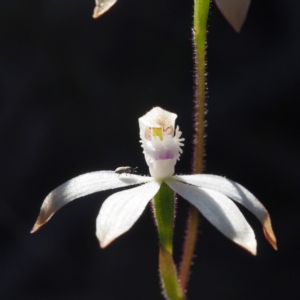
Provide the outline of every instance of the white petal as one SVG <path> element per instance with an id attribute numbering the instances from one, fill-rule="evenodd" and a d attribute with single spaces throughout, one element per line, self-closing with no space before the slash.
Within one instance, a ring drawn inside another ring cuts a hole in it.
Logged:
<path id="1" fill-rule="evenodd" d="M 174 129 L 175 125 L 175 121 L 177 117 L 177 115 L 173 113 L 167 111 L 159 107 L 155 107 L 152 109 L 143 116 L 139 118 L 139 122 L 140 132 L 141 137 L 144 137 L 146 127 L 152 127 L 163 128 L 165 129 L 170 126 Z"/>
<path id="2" fill-rule="evenodd" d="M 194 175 L 190 175 L 174 176 L 171 177 L 182 182 L 220 192 L 228 197 L 241 204 L 256 216 L 260 221 L 263 226 L 265 236 L 272 246 L 277 250 L 276 238 L 272 228 L 270 216 L 267 210 L 257 198 L 249 191 L 241 185 L 236 182 L 220 176 L 204 174 L 198 174 Z"/>
<path id="3" fill-rule="evenodd" d="M 176 180 L 170 179 L 165 182 L 177 193 L 194 205 L 203 215 L 206 218 L 220 231 L 227 237 L 247 250 L 254 255 L 256 254 L 256 240 L 253 231 L 238 208 L 230 199 L 218 192 L 207 189 L 205 189 L 182 183 Z"/>
<path id="4" fill-rule="evenodd" d="M 131 174 L 128 176 L 121 176 L 112 171 L 97 171 L 95 172 L 87 173 L 71 179 L 54 190 L 46 197 L 43 203 L 37 220 L 31 232 L 35 232 L 51 218 L 55 212 L 68 203 L 73 200 L 96 192 L 143 183 L 153 180 L 151 177 L 147 177 Z"/>
<path id="5" fill-rule="evenodd" d="M 238 32 L 240 31 L 243 24 L 246 18 L 247 14 L 250 4 L 251 0 L 215 0 L 216 4 L 223 15 L 233 28 Z"/>
<path id="6" fill-rule="evenodd" d="M 95 0 L 96 4 L 93 15 L 93 18 L 97 18 L 99 17 L 111 8 L 117 1 L 118 0 Z"/>
<path id="7" fill-rule="evenodd" d="M 245 207 L 251 212 L 263 223 L 266 218 L 268 214 L 267 210 L 265 208 L 256 198 L 252 193 L 242 186 L 234 181 L 228 179 L 224 177 L 214 175 L 204 174 L 197 174 L 195 175 L 188 175 L 174 176 L 173 178 L 182 182 L 197 186 L 202 188 L 206 188 L 212 190 L 217 191 L 223 194 L 241 204 Z"/>
<path id="8" fill-rule="evenodd" d="M 154 181 L 138 187 L 116 193 L 106 199 L 101 208 L 96 223 L 96 234 L 99 240 L 101 248 L 104 248 L 116 238 L 130 229 L 140 216 L 144 210 L 148 202 L 153 198 L 160 188 L 161 182 Z"/>

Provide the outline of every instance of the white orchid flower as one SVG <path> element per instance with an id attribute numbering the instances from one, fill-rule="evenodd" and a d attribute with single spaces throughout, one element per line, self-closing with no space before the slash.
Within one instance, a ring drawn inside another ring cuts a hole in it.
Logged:
<path id="1" fill-rule="evenodd" d="M 225 18 L 232 27 L 238 32 L 240 31 L 243 24 L 246 18 L 249 8 L 251 0 L 214 0 L 217 6 Z M 93 18 L 98 18 L 112 7 L 118 0 L 95 0 L 96 4 L 93 15 Z"/>
<path id="2" fill-rule="evenodd" d="M 269 213 L 259 201 L 246 189 L 237 183 L 228 179 L 219 176 L 202 174 L 190 175 L 174 175 L 174 167 L 182 152 L 181 148 L 183 140 L 178 126 L 175 131 L 175 122 L 177 115 L 156 107 L 139 119 L 141 141 L 146 161 L 149 167 L 151 177 L 132 174 L 126 176 L 119 175 L 112 171 L 100 171 L 88 173 L 71 179 L 54 190 L 44 200 L 40 213 L 31 232 L 35 232 L 51 218 L 55 212 L 66 204 L 78 198 L 100 191 L 135 185 L 140 186 L 115 193 L 105 200 L 100 210 L 96 223 L 96 234 L 102 248 L 105 247 L 122 234 L 129 230 L 141 215 L 150 200 L 155 196 L 163 182 L 178 194 L 195 206 L 209 222 L 231 240 L 255 255 L 256 251 L 256 239 L 252 229 L 234 202 L 238 203 L 245 207 L 255 215 L 263 225 L 265 236 L 274 248 L 276 248 L 276 239 L 272 229 Z"/>

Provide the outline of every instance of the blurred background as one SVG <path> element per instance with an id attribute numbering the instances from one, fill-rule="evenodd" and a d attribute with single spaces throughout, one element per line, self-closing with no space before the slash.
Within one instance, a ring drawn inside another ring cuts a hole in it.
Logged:
<path id="1" fill-rule="evenodd" d="M 95 235 L 95 221 L 102 203 L 113 191 L 103 192 L 77 200 L 60 210 L 46 226 L 33 235 L 29 233 L 35 221 L 44 198 L 54 188 L 77 175 L 98 170 L 113 170 L 120 166 L 138 166 L 140 174 L 148 174 L 139 140 L 138 118 L 157 105 L 178 114 L 177 122 L 186 140 L 182 157 L 176 168 L 177 173 L 190 173 L 191 165 L 193 126 L 193 54 L 191 35 L 193 1 L 167 0 L 121 0 L 107 13 L 97 20 L 92 19 L 94 0 L 1 0 L 0 5 L 0 180 L 0 299 L 64 299 L 68 300 L 101 299 L 107 300 L 124 299 L 162 299 L 158 274 L 158 238 L 149 206 L 130 231 L 119 238 L 106 249 L 101 250 Z M 291 0 L 252 0 L 248 17 L 240 34 L 235 33 L 212 2 L 209 20 L 208 47 L 208 76 L 209 92 L 207 122 L 206 173 L 221 175 L 239 182 L 255 194 L 270 212 L 277 237 L 279 250 L 275 252 L 264 238 L 260 223 L 248 211 L 242 210 L 255 232 L 258 240 L 258 254 L 255 258 L 225 238 L 202 217 L 199 229 L 199 235 L 188 295 L 188 299 L 246 299 L 300 299 L 300 220 L 299 216 L 300 152 L 299 126 L 300 68 L 300 2 Z M 179 198 L 175 232 L 175 261 L 180 261 L 188 204 Z"/>

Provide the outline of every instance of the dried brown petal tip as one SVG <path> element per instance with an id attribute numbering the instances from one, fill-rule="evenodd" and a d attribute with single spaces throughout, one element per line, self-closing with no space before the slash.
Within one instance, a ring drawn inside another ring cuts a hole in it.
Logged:
<path id="1" fill-rule="evenodd" d="M 272 228 L 271 221 L 270 217 L 268 216 L 263 225 L 263 229 L 265 237 L 275 250 L 277 250 L 277 243 L 275 235 Z"/>
<path id="2" fill-rule="evenodd" d="M 55 213 L 50 213 L 50 215 L 48 210 L 43 209 L 44 203 L 43 205 L 39 215 L 30 233 L 34 233 L 40 229 L 44 224 L 48 222 L 53 215 Z"/>

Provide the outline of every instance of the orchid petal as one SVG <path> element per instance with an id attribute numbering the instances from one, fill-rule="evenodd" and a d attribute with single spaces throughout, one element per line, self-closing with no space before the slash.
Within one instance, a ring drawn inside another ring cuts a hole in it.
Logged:
<path id="1" fill-rule="evenodd" d="M 198 174 L 194 175 L 187 175 L 177 176 L 171 177 L 182 182 L 197 186 L 203 188 L 205 188 L 219 192 L 234 200 L 242 205 L 255 215 L 260 221 L 262 223 L 265 236 L 274 249 L 278 249 L 277 248 L 276 238 L 272 228 L 270 216 L 267 210 L 257 198 L 249 191 L 245 188 L 239 184 L 233 181 L 223 177 L 214 175 L 202 174 Z"/>
<path id="2" fill-rule="evenodd" d="M 225 18 L 234 29 L 235 31 L 239 32 L 246 18 L 247 14 L 250 4 L 251 0 L 215 0 L 216 4 L 221 12 Z"/>
<path id="3" fill-rule="evenodd" d="M 183 183 L 173 179 L 169 179 L 165 181 L 173 190 L 187 200 L 197 208 L 203 215 L 210 222 L 227 237 L 247 250 L 254 255 L 256 255 L 256 240 L 252 229 L 238 208 L 229 198 L 218 192 L 211 190 L 197 187 Z"/>
<path id="4" fill-rule="evenodd" d="M 76 199 L 93 193 L 116 188 L 145 183 L 154 180 L 150 177 L 146 177 L 132 174 L 128 177 L 120 176 L 113 171 L 95 171 L 97 172 L 92 172 L 81 175 L 70 180 L 60 186 L 51 192 L 45 199 L 43 203 L 37 220 L 31 232 L 35 232 L 43 225 L 48 222 L 55 212 L 71 201 Z"/>
<path id="5" fill-rule="evenodd" d="M 111 8 L 117 1 L 118 0 L 96 0 L 96 5 L 94 9 L 93 18 L 97 18 L 99 17 Z"/>
<path id="6" fill-rule="evenodd" d="M 161 182 L 153 181 L 140 186 L 116 193 L 106 199 L 101 208 L 96 221 L 96 233 L 102 249 L 112 242 L 116 238 L 130 229 L 140 216 L 144 210 L 148 202 L 153 198 L 160 188 Z"/>

